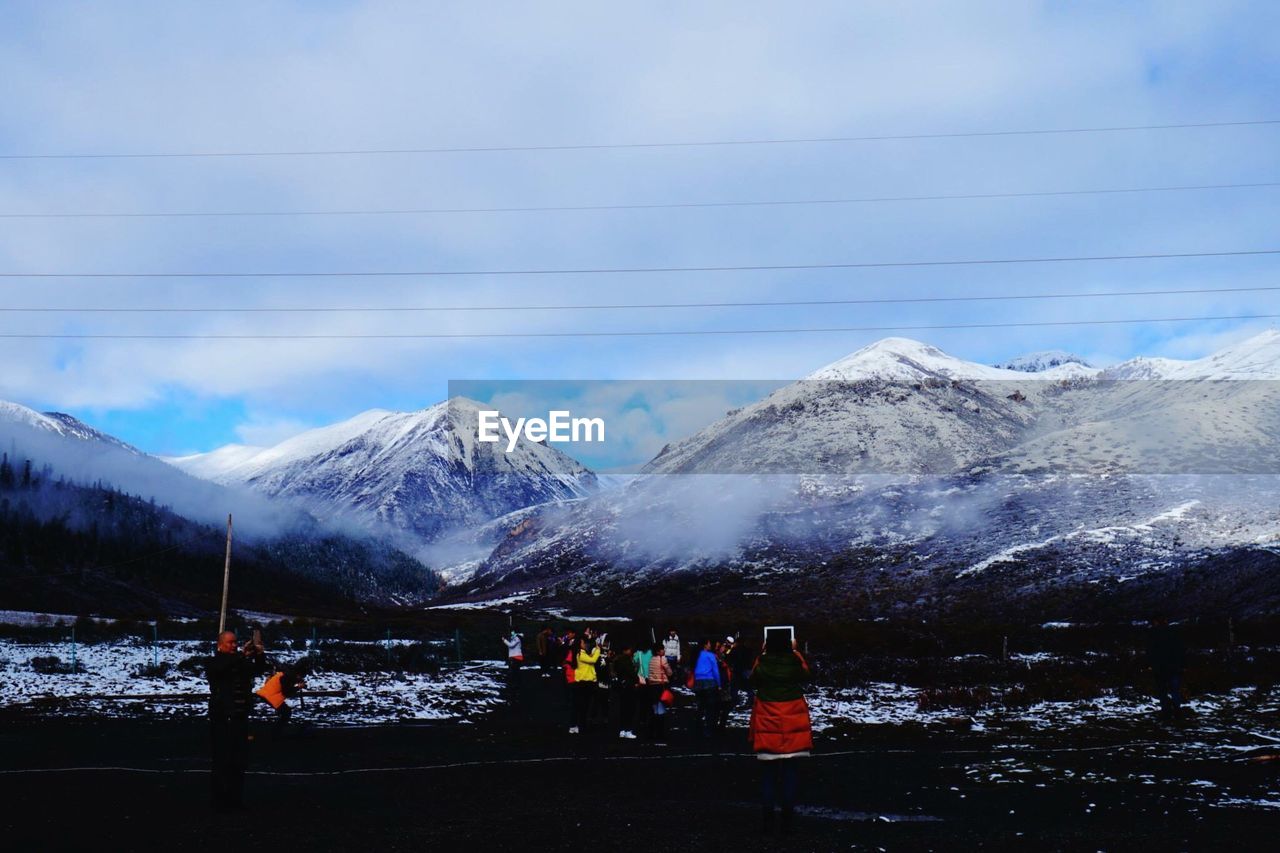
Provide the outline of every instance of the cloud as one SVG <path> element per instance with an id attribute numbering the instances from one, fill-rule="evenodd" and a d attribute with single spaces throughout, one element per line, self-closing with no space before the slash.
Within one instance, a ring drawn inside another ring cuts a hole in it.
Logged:
<path id="1" fill-rule="evenodd" d="M 0 41 L 0 150 L 17 152 L 362 148 L 769 138 L 1176 122 L 1270 116 L 1277 75 L 1268 34 L 1278 12 L 1265 3 L 1075 7 L 874 3 L 660 5 L 641 8 L 490 4 L 309 4 L 278 2 L 196 7 L 158 2 L 125 13 L 92 4 L 37 4 L 5 12 Z M 0 237 L 0 271 L 480 269 L 999 257 L 1268 247 L 1274 189 L 1124 196 L 673 211 L 306 218 L 8 220 Z M 0 174 L 0 212 L 336 209 L 668 202 L 989 192 L 1249 181 L 1273 178 L 1280 159 L 1273 128 L 792 146 L 499 153 L 426 156 L 8 162 Z M 335 419 L 375 405 L 421 406 L 443 397 L 449 378 L 796 378 L 884 334 L 854 332 L 785 336 L 242 341 L 0 341 L 2 395 L 46 407 L 138 409 L 140 418 L 177 394 L 239 399 L 267 423 Z M 498 278 L 181 280 L 78 279 L 0 280 L 5 306 L 203 308 L 497 306 L 1049 292 L 1271 282 L 1274 262 L 1228 260 L 917 270 Z M 3 314 L 0 333 L 227 334 L 536 333 L 944 324 L 1251 313 L 1263 305 L 1255 293 L 1230 296 L 752 309 L 250 314 Z M 1167 338 L 1229 330 L 1178 325 L 903 332 L 984 362 L 1049 346 L 1120 356 L 1159 351 Z"/>
<path id="2" fill-rule="evenodd" d="M 270 447 L 312 428 L 317 425 L 293 418 L 265 416 L 256 416 L 251 419 L 238 425 L 235 430 L 238 437 L 247 446 Z"/>

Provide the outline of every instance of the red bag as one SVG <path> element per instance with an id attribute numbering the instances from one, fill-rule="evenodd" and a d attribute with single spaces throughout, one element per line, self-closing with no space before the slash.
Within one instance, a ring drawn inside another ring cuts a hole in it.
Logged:
<path id="1" fill-rule="evenodd" d="M 686 685 L 688 689 L 693 689 L 695 685 L 695 678 L 692 669 L 688 674 L 686 680 Z"/>
<path id="2" fill-rule="evenodd" d="M 670 689 L 664 689 L 660 695 L 659 700 L 661 703 L 669 707 L 674 704 L 674 695 Z"/>

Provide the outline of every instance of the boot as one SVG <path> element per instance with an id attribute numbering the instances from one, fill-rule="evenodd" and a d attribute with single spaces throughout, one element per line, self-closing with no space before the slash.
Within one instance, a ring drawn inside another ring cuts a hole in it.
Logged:
<path id="1" fill-rule="evenodd" d="M 774 827 L 775 813 L 772 806 L 765 806 L 762 813 L 762 826 L 761 831 L 763 836 L 769 836 L 773 834 Z"/>
<path id="2" fill-rule="evenodd" d="M 791 806 L 784 806 L 782 810 L 781 819 L 781 830 L 783 835 L 790 835 L 793 827 L 794 808 Z"/>

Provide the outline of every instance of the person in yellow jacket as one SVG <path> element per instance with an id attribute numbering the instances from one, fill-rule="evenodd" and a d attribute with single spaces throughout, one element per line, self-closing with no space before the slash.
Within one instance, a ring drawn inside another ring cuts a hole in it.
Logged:
<path id="1" fill-rule="evenodd" d="M 600 659 L 600 650 L 591 637 L 583 637 L 576 640 L 573 650 L 574 672 L 573 689 L 573 724 L 569 730 L 569 734 L 578 734 L 586 728 L 587 717 L 597 684 L 597 672 L 596 665 Z"/>
<path id="2" fill-rule="evenodd" d="M 305 687 L 305 673 L 302 667 L 286 666 L 273 672 L 254 694 L 273 708 L 276 717 L 275 728 L 277 735 L 282 734 L 288 726 L 292 713 L 292 709 L 287 700 L 297 695 L 299 691 Z"/>

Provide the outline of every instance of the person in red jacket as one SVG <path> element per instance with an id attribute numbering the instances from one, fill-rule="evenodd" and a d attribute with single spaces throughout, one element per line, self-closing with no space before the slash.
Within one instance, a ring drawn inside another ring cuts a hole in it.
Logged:
<path id="1" fill-rule="evenodd" d="M 777 631 L 768 636 L 764 650 L 754 666 L 750 678 L 755 695 L 749 726 L 749 742 L 758 759 L 762 760 L 763 832 L 772 833 L 776 805 L 781 805 L 783 831 L 789 831 L 793 818 L 796 789 L 796 758 L 808 756 L 813 747 L 812 730 L 808 707 L 803 695 L 803 684 L 811 678 L 809 666 L 790 637 Z"/>

